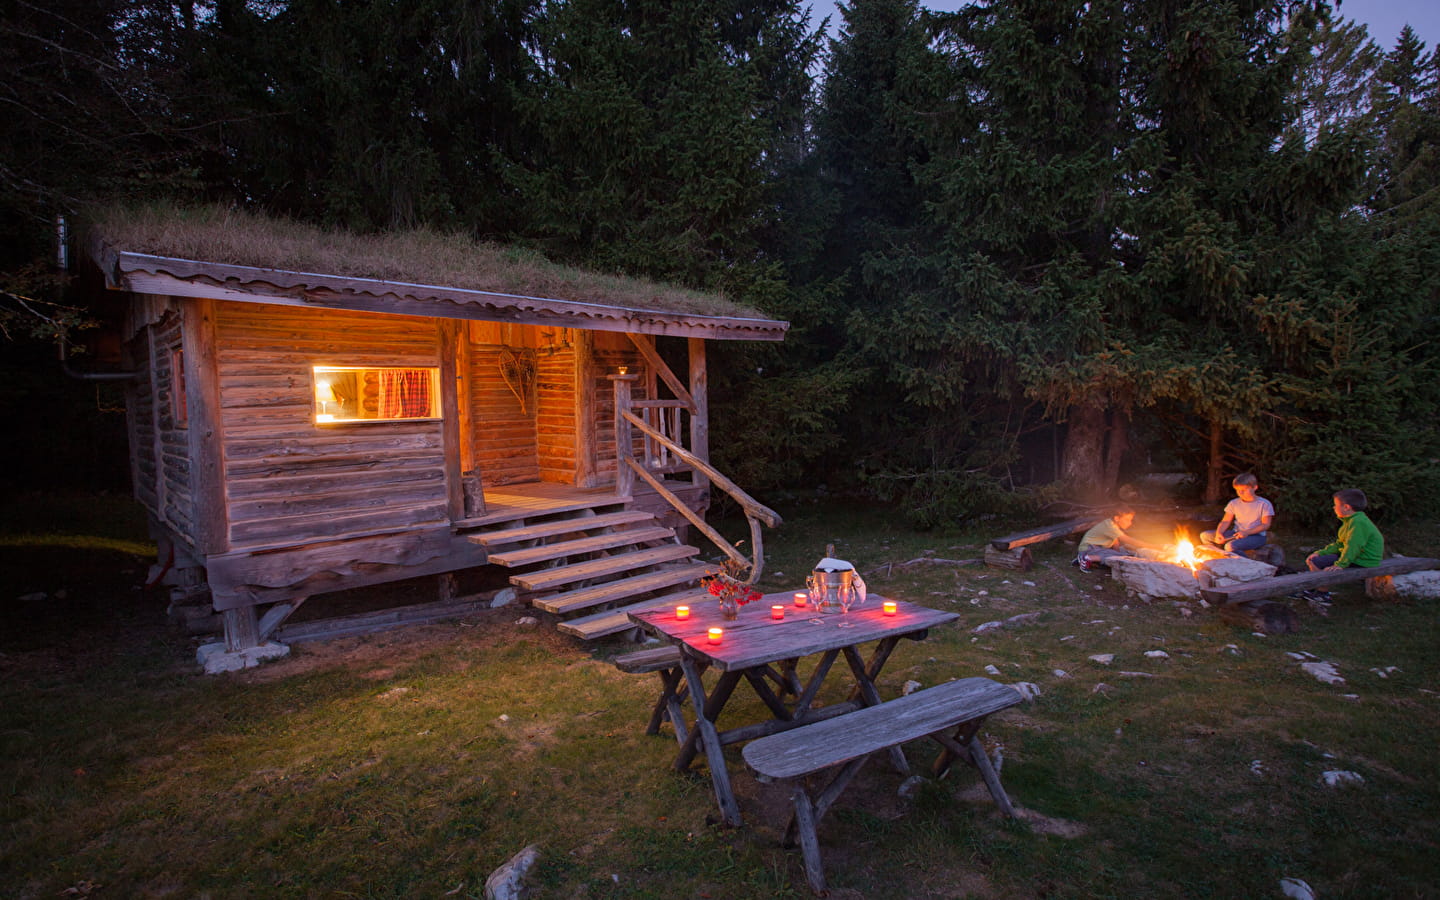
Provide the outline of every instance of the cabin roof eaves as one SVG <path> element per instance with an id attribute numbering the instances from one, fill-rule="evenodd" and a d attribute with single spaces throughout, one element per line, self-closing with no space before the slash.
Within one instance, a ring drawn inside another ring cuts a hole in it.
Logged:
<path id="1" fill-rule="evenodd" d="M 101 245 L 94 253 L 109 288 L 140 293 L 411 316 L 482 320 L 594 330 L 726 340 L 783 341 L 789 322 L 760 318 L 718 316 L 571 301 L 471 289 L 219 263 L 122 251 Z"/>

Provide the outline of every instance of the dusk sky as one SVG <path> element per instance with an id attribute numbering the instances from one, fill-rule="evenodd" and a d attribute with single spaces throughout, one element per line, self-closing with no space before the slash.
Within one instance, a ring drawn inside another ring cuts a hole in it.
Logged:
<path id="1" fill-rule="evenodd" d="M 1403 26 L 1407 23 L 1411 25 L 1429 50 L 1433 50 L 1440 35 L 1440 3 L 1435 0 L 1344 0 L 1338 8 L 1343 17 L 1361 22 L 1367 26 L 1371 39 L 1387 50 L 1393 47 Z M 819 0 L 813 4 L 812 20 L 817 23 L 822 17 L 830 16 L 832 32 L 840 18 L 834 2 Z M 967 4 L 961 0 L 921 0 L 921 5 L 934 10 L 955 10 Z"/>

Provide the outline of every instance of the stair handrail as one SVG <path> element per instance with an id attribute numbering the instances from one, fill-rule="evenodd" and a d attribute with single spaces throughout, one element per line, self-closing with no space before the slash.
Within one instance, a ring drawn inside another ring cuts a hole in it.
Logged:
<path id="1" fill-rule="evenodd" d="M 617 456 L 728 556 L 739 564 L 749 567 L 748 582 L 752 583 L 759 579 L 764 567 L 763 538 L 760 528 L 761 523 L 773 528 L 784 522 L 780 515 L 754 498 L 708 463 L 648 424 L 629 410 L 617 405 L 617 415 L 649 437 L 665 446 L 683 461 L 709 478 L 712 484 L 727 493 L 745 512 L 751 536 L 752 557 L 748 558 L 716 531 L 640 463 L 634 460 L 628 448 L 617 446 Z"/>

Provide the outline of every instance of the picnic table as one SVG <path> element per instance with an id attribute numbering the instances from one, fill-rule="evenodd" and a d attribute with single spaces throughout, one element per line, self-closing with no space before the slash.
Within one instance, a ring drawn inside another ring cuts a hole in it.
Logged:
<path id="1" fill-rule="evenodd" d="M 705 754 L 718 804 L 726 825 L 739 826 L 743 821 L 730 783 L 723 752 L 725 746 L 770 735 L 882 703 L 875 682 L 900 639 L 923 640 L 930 628 L 958 619 L 958 615 L 896 600 L 896 614 L 883 615 L 885 598 L 872 594 L 866 603 L 846 613 L 819 613 L 792 605 L 792 593 L 775 593 L 742 607 L 736 620 L 723 620 L 717 604 L 692 605 L 690 619 L 678 619 L 672 607 L 631 612 L 629 618 L 644 630 L 680 648 L 680 663 L 694 713 L 693 725 L 686 730 L 673 767 L 685 772 L 702 749 Z M 741 681 L 749 684 L 773 718 L 719 730 L 717 723 Z M 813 704 L 837 660 L 843 656 L 855 681 L 848 700 L 822 707 Z M 707 691 L 701 676 L 707 666 L 721 673 L 713 687 Z M 798 665 L 801 659 L 818 655 L 814 666 L 802 681 Z M 709 643 L 708 630 L 717 625 L 725 630 L 719 643 Z M 891 760 L 904 772 L 904 755 L 892 747 Z M 785 619 L 771 619 L 771 605 L 785 606 Z M 868 659 L 862 656 L 860 646 L 874 642 Z"/>

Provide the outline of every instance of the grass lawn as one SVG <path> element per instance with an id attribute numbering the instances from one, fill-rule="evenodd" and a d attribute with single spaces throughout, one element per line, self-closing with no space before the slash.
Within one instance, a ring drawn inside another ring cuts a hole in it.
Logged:
<path id="1" fill-rule="evenodd" d="M 7 897 L 483 897 L 486 875 L 528 844 L 541 845 L 536 895 L 555 898 L 808 897 L 798 854 L 777 844 L 788 809 L 777 785 L 757 785 L 731 747 L 732 772 L 747 826 L 720 828 L 705 768 L 673 773 L 674 740 L 642 734 L 659 680 L 620 674 L 606 660 L 633 644 L 582 645 L 547 626 L 517 626 L 522 610 L 493 610 L 456 622 L 298 646 L 290 657 L 254 670 L 209 678 L 195 674 L 195 641 L 164 622 L 165 598 L 139 590 L 151 559 L 122 502 L 116 508 L 58 504 L 47 518 L 0 508 L 0 895 Z M 1322 897 L 1440 897 L 1440 668 L 1434 663 L 1437 609 L 1433 603 L 1375 603 L 1357 585 L 1339 589 L 1328 618 L 1299 603 L 1300 634 L 1263 637 L 1230 626 L 1196 603 L 1135 603 L 1106 575 L 1083 575 L 1068 565 L 1073 543 L 1039 545 L 1030 573 L 907 560 L 979 558 L 984 540 L 1033 523 L 988 521 L 967 532 L 908 533 L 886 509 L 795 501 L 774 504 L 788 522 L 767 535 L 767 590 L 795 586 L 829 543 L 866 573 L 872 591 L 960 613 L 959 622 L 899 648 L 881 678 L 882 694 L 998 669 L 998 680 L 1034 682 L 1041 696 L 989 719 L 982 739 L 1003 761 L 1002 778 L 1023 820 L 1000 819 L 973 770 L 963 766 L 904 801 L 896 772 L 873 760 L 819 830 L 834 898 L 1280 897 L 1280 878 L 1302 878 Z M 1392 551 L 1440 557 L 1437 523 L 1382 524 Z M 1300 653 L 1334 663 L 1345 683 L 1325 684 L 1300 669 Z M 1279 533 L 1293 563 L 1330 535 Z M 739 693 L 726 714 L 764 718 L 759 702 Z M 974 634 L 977 625 L 1034 612 L 1028 623 Z M 1364 783 L 1325 787 L 1328 770 L 1356 772 Z M 917 771 L 927 770 L 930 745 L 907 748 Z"/>

